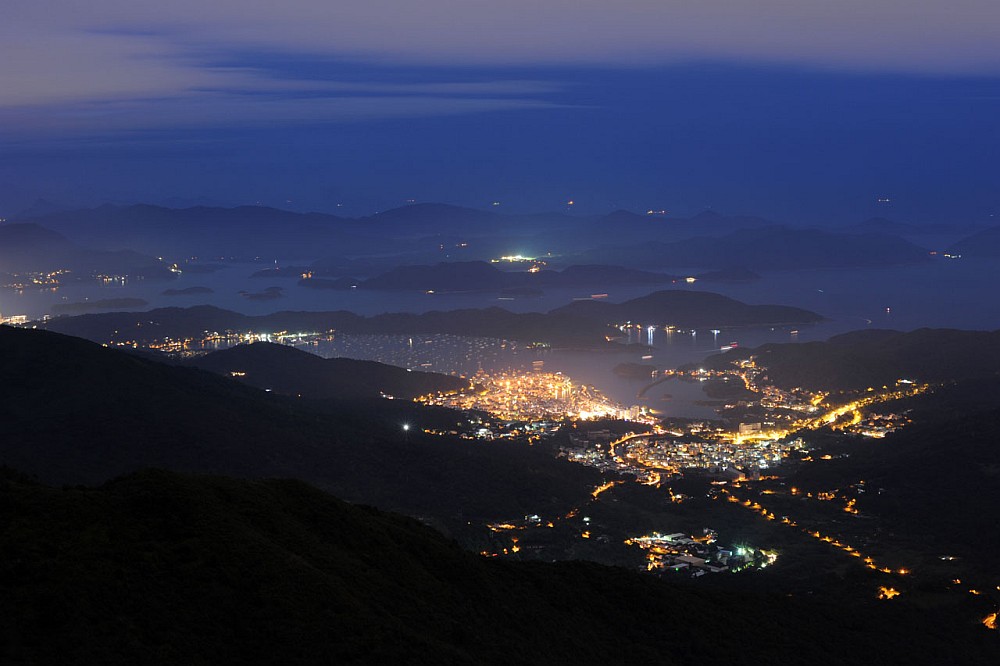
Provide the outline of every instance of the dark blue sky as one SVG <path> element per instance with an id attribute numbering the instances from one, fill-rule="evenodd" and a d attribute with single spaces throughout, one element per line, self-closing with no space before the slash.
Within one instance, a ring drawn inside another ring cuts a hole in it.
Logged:
<path id="1" fill-rule="evenodd" d="M 371 33 L 347 54 L 314 46 L 299 51 L 288 46 L 312 35 L 292 20 L 283 45 L 232 37 L 221 45 L 156 14 L 103 28 L 68 23 L 50 37 L 52 45 L 65 41 L 62 60 L 13 51 L 17 67 L 0 82 L 15 94 L 0 106 L 0 213 L 12 214 L 39 196 L 71 205 L 113 201 L 255 203 L 356 215 L 417 201 L 444 201 L 486 208 L 495 200 L 511 211 L 555 210 L 571 198 L 579 212 L 664 209 L 683 216 L 710 207 L 723 212 L 761 214 L 788 222 L 852 222 L 877 213 L 915 222 L 990 221 L 1000 207 L 1000 66 L 1000 49 L 983 47 L 929 53 L 902 31 L 895 49 L 882 48 L 895 37 L 845 29 L 830 38 L 821 22 L 803 24 L 804 35 L 791 35 L 776 52 L 761 53 L 757 38 L 707 36 L 705 49 L 663 54 L 646 35 L 594 39 L 593 52 L 571 33 L 547 43 L 544 33 L 507 44 L 484 38 L 482 49 L 467 41 L 453 43 L 431 14 L 416 36 L 397 31 L 398 43 L 379 40 L 380 15 L 357 15 Z M 973 17 L 946 39 L 976 47 Z M 592 22 L 608 17 L 584 14 L 571 26 L 584 38 Z M 46 27 L 23 5 L 25 25 Z M 217 32 L 230 27 L 224 16 L 214 18 Z M 624 4 L 657 11 L 640 0 Z M 805 37 L 816 29 L 816 51 Z"/>

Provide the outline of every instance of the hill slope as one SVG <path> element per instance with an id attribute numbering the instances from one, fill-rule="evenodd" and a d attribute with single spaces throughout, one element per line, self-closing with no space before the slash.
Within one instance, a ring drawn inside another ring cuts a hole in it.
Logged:
<path id="1" fill-rule="evenodd" d="M 224 375 L 240 373 L 236 378 L 240 381 L 256 388 L 271 389 L 279 393 L 319 399 L 344 398 L 377 398 L 384 394 L 406 399 L 433 392 L 458 390 L 468 386 L 468 382 L 459 378 L 435 373 L 412 371 L 383 363 L 342 358 L 323 359 L 313 354 L 284 345 L 261 342 L 211 353 L 190 361 L 188 365 Z"/>
<path id="2" fill-rule="evenodd" d="M 893 384 L 901 378 L 924 382 L 939 382 L 1000 373 L 1000 332 L 968 331 L 949 329 L 919 329 L 909 332 L 886 330 L 862 330 L 835 336 L 824 342 L 770 344 L 755 348 L 740 349 L 711 357 L 707 362 L 712 367 L 724 367 L 734 359 L 756 356 L 759 364 L 768 369 L 767 376 L 775 385 L 787 388 L 800 387 L 815 390 L 859 390 Z"/>
<path id="3" fill-rule="evenodd" d="M 470 446 L 467 441 L 421 434 L 424 426 L 442 427 L 441 418 L 459 419 L 453 412 L 430 412 L 404 400 L 345 401 L 316 404 L 261 391 L 201 370 L 169 366 L 81 340 L 43 331 L 17 329 L 0 326 L 0 419 L 5 425 L 5 435 L 0 441 L 0 462 L 54 483 L 94 483 L 147 466 L 244 477 L 281 476 L 303 478 L 342 497 L 425 517 L 450 528 L 462 528 L 470 519 L 507 518 L 549 509 L 565 512 L 601 481 L 599 473 L 553 458 L 538 449 L 497 442 L 494 446 Z M 403 438 L 400 423 L 413 424 L 409 438 Z"/>
<path id="4" fill-rule="evenodd" d="M 816 602 L 694 590 L 618 570 L 580 563 L 528 564 L 488 561 L 467 553 L 412 520 L 346 504 L 298 482 L 196 478 L 148 470 L 93 489 L 50 489 L 9 478 L 0 479 L 0 501 L 6 509 L 0 535 L 0 610 L 0 656 L 6 663 L 50 661 L 88 663 L 593 663 L 624 662 L 675 664 L 743 658 L 804 663 L 932 663 L 933 659 L 972 663 L 985 658 L 986 642 L 969 631 L 949 632 L 903 607 L 876 609 L 862 603 L 846 616 L 835 606 Z"/>

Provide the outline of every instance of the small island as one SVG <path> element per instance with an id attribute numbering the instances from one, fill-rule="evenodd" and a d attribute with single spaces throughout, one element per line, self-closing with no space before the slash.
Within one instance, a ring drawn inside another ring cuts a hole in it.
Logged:
<path id="1" fill-rule="evenodd" d="M 309 277 L 300 279 L 297 284 L 301 287 L 316 289 L 349 290 L 357 287 L 359 281 L 354 278 L 346 277 L 335 279 L 330 279 Z"/>
<path id="2" fill-rule="evenodd" d="M 214 293 L 214 290 L 208 287 L 200 286 L 191 287 L 180 289 L 168 289 L 161 292 L 161 295 L 168 296 L 182 296 L 206 294 Z"/>

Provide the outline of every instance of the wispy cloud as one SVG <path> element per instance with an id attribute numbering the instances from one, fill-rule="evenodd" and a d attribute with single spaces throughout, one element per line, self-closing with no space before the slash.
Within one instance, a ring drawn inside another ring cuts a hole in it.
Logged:
<path id="1" fill-rule="evenodd" d="M 401 96 L 395 95 L 293 98 L 260 94 L 248 95 L 225 92 L 202 92 L 171 97 L 135 99 L 80 103 L 68 106 L 34 106 L 0 109 L 0 137 L 9 140 L 25 134 L 103 133 L 126 130 L 223 126 L 231 128 L 272 126 L 291 122 L 308 124 L 339 123 L 505 111 L 553 108 L 558 105 L 549 102 L 518 98 L 426 96 Z"/>
<path id="2" fill-rule="evenodd" d="M 6 0 L 0 25 L 0 118 L 23 129 L 138 127 L 142 125 L 235 122 L 286 121 L 479 112 L 497 109 L 533 109 L 551 106 L 559 87 L 549 82 L 484 77 L 482 68 L 562 64 L 629 66 L 700 60 L 791 64 L 835 69 L 943 74 L 1000 73 L 1000 42 L 995 36 L 1000 10 L 997 0 L 755 0 L 503 0 L 284 0 L 175 0 L 153 3 L 130 0 Z M 235 62 L 245 53 L 297 54 L 301 60 L 338 58 L 368 63 L 448 68 L 456 81 L 347 82 L 318 76 L 294 77 L 252 67 L 218 66 L 219 61 Z M 271 96 L 251 103 L 239 98 L 244 92 Z"/>

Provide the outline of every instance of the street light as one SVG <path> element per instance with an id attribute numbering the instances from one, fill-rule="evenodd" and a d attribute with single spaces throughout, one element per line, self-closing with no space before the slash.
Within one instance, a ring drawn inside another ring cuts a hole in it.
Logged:
<path id="1" fill-rule="evenodd" d="M 408 433 L 410 429 L 410 424 L 406 423 L 401 426 L 403 427 L 402 428 L 404 433 L 404 438 L 408 443 Z"/>

